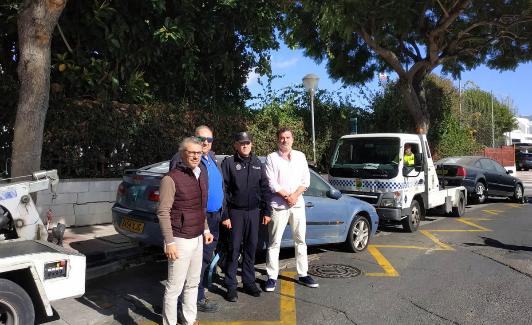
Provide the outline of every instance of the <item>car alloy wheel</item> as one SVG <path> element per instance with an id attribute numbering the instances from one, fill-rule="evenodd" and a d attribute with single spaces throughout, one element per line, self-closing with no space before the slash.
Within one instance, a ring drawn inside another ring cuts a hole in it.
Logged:
<path id="1" fill-rule="evenodd" d="M 476 199 L 477 203 L 484 203 L 484 202 L 486 199 L 486 189 L 484 184 L 480 182 L 478 182 L 475 187 L 475 191 Z"/>
<path id="2" fill-rule="evenodd" d="M 513 199 L 517 202 L 521 202 L 521 201 L 523 198 L 523 189 L 521 185 L 519 184 L 517 184 L 515 189 Z"/>
<path id="3" fill-rule="evenodd" d="M 349 249 L 354 252 L 359 252 L 364 250 L 367 248 L 369 240 L 370 228 L 369 222 L 367 218 L 363 216 L 356 216 L 351 225 L 349 229 L 347 240 L 347 244 Z"/>

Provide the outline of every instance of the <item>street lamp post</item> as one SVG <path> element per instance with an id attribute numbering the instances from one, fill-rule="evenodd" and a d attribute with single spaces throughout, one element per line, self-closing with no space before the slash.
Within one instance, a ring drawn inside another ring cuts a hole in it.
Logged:
<path id="1" fill-rule="evenodd" d="M 304 76 L 303 80 L 303 84 L 305 88 L 309 93 L 311 98 L 311 115 L 312 135 L 313 155 L 313 159 L 315 165 L 316 163 L 316 155 L 315 136 L 314 113 L 314 97 L 317 87 L 319 79 L 318 75 L 312 74 L 308 74 Z"/>

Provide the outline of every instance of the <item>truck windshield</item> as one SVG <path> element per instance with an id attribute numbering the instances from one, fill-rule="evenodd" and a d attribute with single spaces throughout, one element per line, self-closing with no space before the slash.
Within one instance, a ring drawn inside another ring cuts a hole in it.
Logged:
<path id="1" fill-rule="evenodd" d="M 333 157 L 330 174 L 337 177 L 381 178 L 388 179 L 397 176 L 398 172 L 399 151 L 400 143 L 399 138 L 391 137 L 384 137 L 380 138 L 354 138 L 340 139 Z"/>

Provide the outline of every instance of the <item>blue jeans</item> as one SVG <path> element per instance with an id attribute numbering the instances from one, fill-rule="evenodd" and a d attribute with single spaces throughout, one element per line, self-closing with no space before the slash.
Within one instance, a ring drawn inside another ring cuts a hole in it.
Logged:
<path id="1" fill-rule="evenodd" d="M 219 233 L 221 218 L 221 211 L 215 212 L 207 212 L 207 220 L 210 231 L 214 238 L 212 243 L 208 245 L 203 245 L 203 257 L 201 271 L 200 281 L 198 289 L 198 300 L 201 300 L 205 298 L 205 287 L 207 284 L 206 282 L 208 278 L 207 276 L 208 268 L 212 260 L 214 251 L 216 249 L 219 237 Z"/>

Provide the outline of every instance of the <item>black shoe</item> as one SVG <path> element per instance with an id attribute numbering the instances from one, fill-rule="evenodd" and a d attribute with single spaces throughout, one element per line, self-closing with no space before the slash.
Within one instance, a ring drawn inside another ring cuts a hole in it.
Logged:
<path id="1" fill-rule="evenodd" d="M 228 289 L 226 299 L 231 302 L 237 302 L 238 300 L 238 296 L 236 288 L 230 288 L 232 289 Z"/>
<path id="2" fill-rule="evenodd" d="M 197 310 L 201 312 L 208 313 L 212 313 L 217 312 L 219 308 L 218 304 L 211 302 L 206 298 L 202 299 L 197 301 Z"/>
<path id="3" fill-rule="evenodd" d="M 259 297 L 261 294 L 261 290 L 254 284 L 250 284 L 252 285 L 244 285 L 243 288 L 244 292 L 254 297 Z"/>
<path id="4" fill-rule="evenodd" d="M 268 279 L 265 284 L 264 291 L 269 292 L 273 292 L 275 290 L 276 284 L 276 280 L 274 279 L 268 278 Z"/>
<path id="5" fill-rule="evenodd" d="M 311 277 L 307 275 L 308 276 L 300 277 L 299 276 L 298 283 L 299 283 L 306 286 L 311 288 L 315 288 L 319 287 L 319 284 Z"/>

